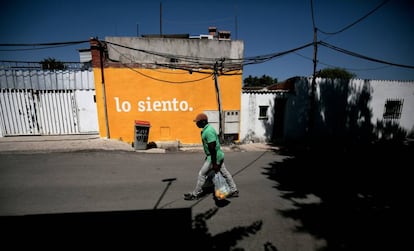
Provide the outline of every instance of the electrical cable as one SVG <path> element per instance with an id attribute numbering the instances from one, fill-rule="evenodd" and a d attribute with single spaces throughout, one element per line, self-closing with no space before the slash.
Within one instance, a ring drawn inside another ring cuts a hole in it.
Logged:
<path id="1" fill-rule="evenodd" d="M 143 50 L 108 42 L 107 43 L 125 48 L 166 58 L 173 58 L 180 59 L 184 62 L 191 63 L 183 66 L 185 64 L 177 65 L 176 63 L 172 64 L 148 63 L 157 66 L 162 66 L 167 68 L 195 71 L 194 69 L 200 69 L 209 70 L 213 69 L 214 63 L 219 59 L 215 58 L 194 57 L 164 53 Z M 296 48 L 285 51 L 256 56 L 235 59 L 233 58 L 223 58 L 225 63 L 223 68 L 220 72 L 224 75 L 229 72 L 234 71 L 241 71 L 244 66 L 263 63 L 268 61 L 297 51 L 313 45 L 313 41 L 309 43 Z M 375 62 L 394 66 L 413 69 L 414 66 L 394 63 L 369 57 L 334 46 L 322 41 L 317 42 L 324 46 L 342 53 L 348 54 L 348 55 Z M 84 43 L 90 41 L 76 41 L 72 42 L 64 42 L 29 44 L 0 44 L 0 46 L 60 46 Z M 23 63 L 27 62 L 20 61 L 0 60 L 0 62 L 6 62 Z M 229 75 L 239 75 L 240 73 L 230 74 Z M 29 62 L 32 63 L 41 63 L 39 62 Z M 113 62 L 117 62 L 116 60 L 112 60 Z M 190 70 L 189 66 L 193 67 Z M 70 61 L 65 63 L 71 63 Z"/>
<path id="2" fill-rule="evenodd" d="M 48 49 L 59 48 L 69 46 L 71 45 L 57 45 L 55 46 L 51 46 L 39 48 L 29 48 L 13 49 L 0 49 L 0 51 L 22 51 L 37 50 Z"/>
<path id="3" fill-rule="evenodd" d="M 321 32 L 322 33 L 328 35 L 334 35 L 342 32 L 348 29 L 356 24 L 360 22 L 376 11 L 381 7 L 386 4 L 389 0 L 384 0 L 384 1 L 372 10 L 363 16 L 352 23 L 339 30 L 335 32 L 326 32 L 320 29 L 317 30 Z M 312 3 L 312 0 L 311 1 Z M 315 27 L 315 24 L 314 25 Z"/>
<path id="4" fill-rule="evenodd" d="M 30 48 L 8 49 L 0 49 L 0 51 L 18 51 L 37 50 L 48 49 L 62 47 L 74 45 L 84 43 L 89 43 L 89 40 L 86 41 L 80 41 L 62 42 L 42 43 L 27 44 L 23 43 L 2 43 L 1 42 L 0 47 L 30 47 L 43 46 L 40 48 Z"/>
<path id="5" fill-rule="evenodd" d="M 319 60 L 318 59 L 318 64 L 324 65 L 333 68 L 340 68 L 351 71 L 366 71 L 377 70 L 387 68 L 392 66 L 383 66 L 371 68 L 354 68 L 342 67 L 335 65 L 325 63 Z M 313 61 L 313 59 L 309 57 L 308 57 L 296 52 L 293 52 L 297 55 L 301 57 L 310 61 Z"/>
<path id="6" fill-rule="evenodd" d="M 322 41 L 318 43 L 319 44 L 326 47 L 345 54 L 363 59 L 370 61 L 395 66 L 406 68 L 414 69 L 414 66 L 408 65 L 399 64 L 385 61 L 383 60 L 376 59 L 369 57 L 353 52 L 340 48 Z"/>
<path id="7" fill-rule="evenodd" d="M 165 80 L 157 78 L 152 77 L 136 70 L 134 68 L 126 66 L 126 67 L 135 72 L 147 78 L 161 82 L 163 82 L 173 84 L 178 84 L 191 83 L 198 82 L 202 80 L 206 79 L 213 76 L 213 73 L 205 77 L 199 79 L 186 81 L 173 81 Z"/>
<path id="8" fill-rule="evenodd" d="M 6 43 L 1 43 L 0 46 L 45 46 L 62 45 L 70 45 L 84 43 L 89 43 L 89 40 L 85 40 L 87 41 L 77 41 L 65 42 L 61 42 L 43 43 L 36 43 L 28 44 L 10 43 L 12 44 Z"/>
<path id="9" fill-rule="evenodd" d="M 259 56 L 254 57 L 246 58 L 242 61 L 244 61 L 243 66 L 254 64 L 262 63 L 281 56 L 300 50 L 313 45 L 313 41 L 309 43 L 296 48 L 281 52 L 270 54 Z"/>
<path id="10" fill-rule="evenodd" d="M 194 80 L 184 81 L 173 81 L 165 80 L 153 77 L 136 70 L 132 67 L 128 66 L 128 65 L 118 61 L 108 58 L 108 60 L 122 64 L 124 66 L 132 71 L 133 71 L 145 77 L 156 81 L 168 83 L 173 84 L 180 84 L 197 82 L 208 78 L 214 75 L 211 72 L 208 76 Z"/>

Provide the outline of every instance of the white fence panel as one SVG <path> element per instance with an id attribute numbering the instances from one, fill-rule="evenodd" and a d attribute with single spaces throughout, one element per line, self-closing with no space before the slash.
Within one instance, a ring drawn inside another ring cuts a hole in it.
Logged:
<path id="1" fill-rule="evenodd" d="M 5 136 L 28 135 L 51 135 L 74 134 L 80 133 L 78 124 L 78 110 L 76 106 L 75 91 L 71 90 L 48 90 L 50 91 L 40 90 L 36 91 L 20 89 L 1 89 L 0 94 L 0 102 L 2 126 L 2 131 Z"/>
<path id="2" fill-rule="evenodd" d="M 78 115 L 75 102 L 75 95 L 74 91 L 70 90 L 56 90 L 52 91 L 51 90 L 47 91 L 39 91 L 38 98 L 38 111 L 40 119 L 40 127 L 42 134 L 47 135 L 75 134 L 79 132 L 78 119 Z"/>
<path id="3" fill-rule="evenodd" d="M 0 104 L 2 120 L 8 123 L 2 123 L 4 135 L 30 135 L 39 133 L 37 125 L 37 120 L 34 114 L 35 110 L 34 98 L 32 90 L 0 89 Z"/>

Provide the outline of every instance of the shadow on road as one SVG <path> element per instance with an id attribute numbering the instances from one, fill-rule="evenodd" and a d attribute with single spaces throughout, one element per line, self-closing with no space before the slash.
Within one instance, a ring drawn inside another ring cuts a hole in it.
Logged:
<path id="1" fill-rule="evenodd" d="M 335 250 L 401 250 L 397 247 L 403 244 L 405 235 L 399 226 L 404 225 L 405 220 L 408 216 L 403 213 L 401 205 L 407 201 L 410 181 L 408 173 L 413 154 L 413 148 L 402 144 L 373 144 L 350 148 L 340 148 L 334 145 L 326 145 L 303 149 L 286 149 L 279 152 L 292 157 L 282 162 L 273 162 L 265 170 L 264 174 L 276 182 L 275 188 L 282 192 L 283 198 L 293 202 L 295 209 L 281 211 L 282 215 L 299 221 L 302 225 L 295 230 L 302 232 L 310 233 L 317 238 L 325 240 L 327 244 L 322 250 L 326 251 Z"/>
<path id="2" fill-rule="evenodd" d="M 260 231 L 262 225 L 262 221 L 257 221 L 247 226 L 239 226 L 215 235 L 210 234 L 206 222 L 218 212 L 220 208 L 216 207 L 198 215 L 192 220 L 191 208 L 116 211 L 100 212 L 78 212 L 28 215 L 16 216 L 1 216 L 0 220 L 3 229 L 7 230 L 3 236 L 6 243 L 16 248 L 36 248 L 57 250 L 62 248 L 66 249 L 103 248 L 107 250 L 120 250 L 134 248 L 147 248 L 154 250 L 230 250 L 237 245 L 237 242 Z"/>

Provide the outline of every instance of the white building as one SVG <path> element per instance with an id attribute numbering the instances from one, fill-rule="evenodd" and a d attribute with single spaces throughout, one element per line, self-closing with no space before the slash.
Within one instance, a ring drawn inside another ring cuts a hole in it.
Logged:
<path id="1" fill-rule="evenodd" d="M 313 129 L 318 138 L 330 138 L 347 137 L 351 135 L 375 134 L 379 137 L 390 137 L 390 135 L 384 135 L 384 127 L 391 124 L 409 133 L 414 133 L 414 81 L 393 81 L 373 80 L 351 79 L 350 81 L 322 79 L 316 79 L 314 115 L 313 120 Z M 295 77 L 275 85 L 258 89 L 244 88 L 242 92 L 241 105 L 240 142 L 263 142 L 295 140 L 299 140 L 305 137 L 309 128 L 309 119 L 310 105 L 309 92 L 312 79 L 303 77 Z"/>

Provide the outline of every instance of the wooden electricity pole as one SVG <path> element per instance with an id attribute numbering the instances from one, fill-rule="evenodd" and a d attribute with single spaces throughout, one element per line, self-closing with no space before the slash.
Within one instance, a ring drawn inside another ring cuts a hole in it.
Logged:
<path id="1" fill-rule="evenodd" d="M 224 142 L 223 125 L 223 121 L 222 117 L 223 113 L 222 111 L 221 96 L 219 84 L 218 79 L 218 62 L 216 62 L 214 66 L 214 80 L 217 98 L 218 105 L 219 119 L 219 138 L 221 142 Z"/>
<path id="2" fill-rule="evenodd" d="M 160 36 L 162 36 L 162 2 L 160 2 Z"/>
<path id="3" fill-rule="evenodd" d="M 314 127 L 315 106 L 315 102 L 316 102 L 315 98 L 316 86 L 316 78 L 317 58 L 317 28 L 314 28 L 314 43 L 313 64 L 313 73 L 311 85 L 310 96 L 310 101 L 308 125 L 308 132 L 309 136 L 312 136 Z"/>

